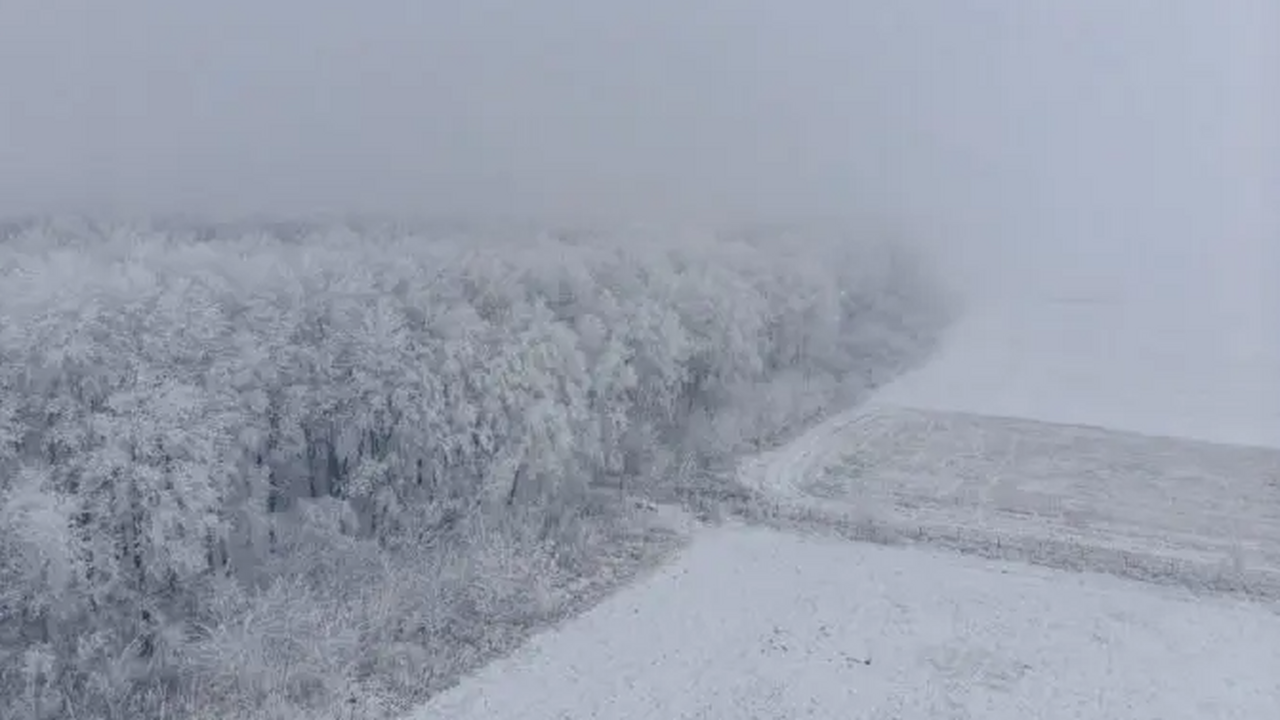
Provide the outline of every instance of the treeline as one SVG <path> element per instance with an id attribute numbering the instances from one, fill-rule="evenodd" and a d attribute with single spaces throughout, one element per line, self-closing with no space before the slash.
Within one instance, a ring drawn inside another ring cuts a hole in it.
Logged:
<path id="1" fill-rule="evenodd" d="M 0 259 L 0 716 L 17 718 L 174 716 L 218 701 L 242 714 L 270 716 L 388 691 L 385 674 L 399 672 L 403 688 L 422 681 L 437 655 L 459 653 L 456 623 L 482 626 L 524 591 L 521 579 L 495 598 L 481 572 L 439 573 L 427 582 L 459 585 L 447 617 L 427 624 L 418 604 L 384 608 L 377 622 L 349 616 L 371 585 L 392 583 L 388 568 L 434 553 L 464 565 L 476 555 L 538 553 L 562 572 L 572 573 L 603 486 L 620 498 L 689 478 L 674 471 L 733 453 L 887 377 L 920 355 L 943 319 L 940 302 L 916 260 L 899 246 L 816 232 L 721 235 L 519 233 L 504 237 L 367 225 L 252 227 L 91 225 L 41 222 L 7 227 Z M 262 646 L 246 661 L 254 634 L 288 643 L 342 641 L 342 651 Z M 288 626 L 303 601 L 335 611 L 320 624 Z M 406 650 L 388 669 L 374 646 Z"/>

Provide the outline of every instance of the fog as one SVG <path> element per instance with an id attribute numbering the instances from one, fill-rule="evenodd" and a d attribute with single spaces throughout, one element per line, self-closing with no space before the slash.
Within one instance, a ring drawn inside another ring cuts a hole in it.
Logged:
<path id="1" fill-rule="evenodd" d="M 947 248 L 950 260 L 984 283 L 1022 267 L 1051 267 L 1066 277 L 1082 252 L 1121 267 L 1150 263 L 1191 267 L 1209 262 L 1224 275 L 1266 267 L 1227 247 L 1259 253 L 1280 243 L 1280 51 L 1280 4 L 1272 0 L 844 1 L 702 0 L 383 1 L 1 0 L 0 13 L 0 210 L 190 211 L 212 213 L 372 212 L 645 219 L 734 219 L 882 215 Z"/>

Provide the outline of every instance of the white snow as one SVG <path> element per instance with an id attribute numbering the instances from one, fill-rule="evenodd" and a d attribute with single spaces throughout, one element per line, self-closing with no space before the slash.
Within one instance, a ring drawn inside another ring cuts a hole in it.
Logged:
<path id="1" fill-rule="evenodd" d="M 1030 420 L 912 409 L 879 405 L 862 409 L 856 419 L 822 440 L 828 454 L 815 466 L 776 456 L 755 474 L 758 485 L 785 486 L 789 505 L 804 510 L 805 516 L 840 523 L 856 537 L 886 537 L 942 545 L 1005 559 L 1020 558 L 1057 567 L 1103 570 L 1125 576 L 1280 599 L 1280 450 L 1160 437 Z"/>
<path id="2" fill-rule="evenodd" d="M 1151 278 L 1137 270 L 1125 286 L 1118 281 L 1100 288 L 1086 284 L 1084 291 L 1049 287 L 1006 302 L 981 305 L 956 325 L 936 361 L 894 383 L 877 396 L 881 402 L 925 408 L 1037 419 L 1231 443 L 1280 447 L 1280 285 L 1253 274 L 1240 274 L 1208 289 L 1202 281 Z"/>
<path id="3" fill-rule="evenodd" d="M 1194 720 L 1275 717 L 1280 702 L 1280 617 L 1262 608 L 1223 598 L 1198 600 L 1176 591 L 1100 575 L 1072 574 L 935 552 L 793 536 L 765 530 L 730 527 L 706 536 L 675 563 L 637 587 L 611 599 L 560 630 L 540 635 L 515 655 L 495 663 L 414 715 L 415 720 L 470 720 L 756 718 L 1008 719 L 1057 718 Z"/>
<path id="4" fill-rule="evenodd" d="M 705 534 L 674 564 L 437 697 L 414 717 L 419 720 L 766 718 L 1003 719 L 1280 718 L 1280 606 L 1103 575 L 979 557 L 921 545 L 890 547 L 732 526 Z M 1107 282 L 1044 283 L 1015 302 L 980 305 L 954 329 L 936 360 L 885 389 L 869 404 L 833 418 L 792 443 L 743 466 L 743 478 L 774 495 L 788 512 L 874 515 L 920 528 L 929 543 L 943 526 L 986 543 L 1052 543 L 1115 573 L 1105 557 L 1187 557 L 1270 574 L 1280 567 L 1280 457 L 1267 448 L 1280 448 L 1280 319 L 1263 286 L 1233 279 L 1220 267 L 1213 283 L 1195 285 L 1186 277 L 1118 273 Z M 842 471 L 844 486 L 824 498 L 811 494 Z"/>

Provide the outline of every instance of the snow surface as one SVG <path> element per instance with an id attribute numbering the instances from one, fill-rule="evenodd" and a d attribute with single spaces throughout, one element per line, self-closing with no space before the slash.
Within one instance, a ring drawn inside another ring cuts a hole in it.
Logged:
<path id="1" fill-rule="evenodd" d="M 1027 719 L 1034 718 L 1216 719 L 1277 717 L 1280 692 L 1280 616 L 1256 606 L 1224 598 L 1195 599 L 1182 592 L 1101 575 L 1069 573 L 936 552 L 794 536 L 769 530 L 729 527 L 705 536 L 677 561 L 631 591 L 617 595 L 559 631 L 543 634 L 512 656 L 497 662 L 418 712 L 415 719 L 466 720 L 761 718 Z"/>
<path id="2" fill-rule="evenodd" d="M 1230 443 L 1280 447 L 1280 296 L 1269 302 L 1252 283 L 1240 288 L 1235 298 L 1201 297 L 1191 289 L 1168 288 L 1162 297 L 1154 288 L 1128 294 L 1068 291 L 982 307 L 957 323 L 935 361 L 897 381 L 877 395 L 881 402 L 907 406 L 1036 419 Z"/>
<path id="3" fill-rule="evenodd" d="M 1210 443 L 1019 419 L 871 405 L 822 443 L 833 452 L 803 473 L 794 472 L 799 463 L 771 462 L 772 485 L 796 484 L 784 490 L 810 513 L 856 522 L 874 521 L 870 531 L 897 541 L 927 542 L 1003 558 L 1018 558 L 1059 567 L 1092 569 L 1204 589 L 1229 590 L 1280 601 L 1280 450 Z"/>
<path id="4" fill-rule="evenodd" d="M 742 478 L 773 495 L 782 510 L 918 528 L 922 541 L 895 547 L 732 526 L 704 533 L 674 564 L 435 698 L 414 717 L 468 720 L 747 718 L 977 718 L 1216 719 L 1280 717 L 1280 604 L 1203 592 L 1223 588 L 1207 580 L 1199 590 L 1120 578 L 1148 559 L 1188 558 L 1241 580 L 1248 571 L 1267 575 L 1278 566 L 1280 449 L 1280 322 L 1261 285 L 1235 287 L 1225 272 L 1204 292 L 1178 278 L 1135 275 L 1039 287 L 1017 301 L 978 306 L 954 328 L 934 362 L 888 386 L 869 404 L 832 418 L 789 444 L 743 465 Z M 998 558 L 1034 558 L 1044 544 L 1059 554 L 1038 565 Z"/>

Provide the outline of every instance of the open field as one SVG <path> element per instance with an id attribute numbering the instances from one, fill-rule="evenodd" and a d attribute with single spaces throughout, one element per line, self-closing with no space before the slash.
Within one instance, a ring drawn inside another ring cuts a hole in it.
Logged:
<path id="1" fill-rule="evenodd" d="M 1271 717 L 1280 705 L 1280 617 L 1256 604 L 1223 597 L 1198 597 L 1182 588 L 1160 587 L 1093 573 L 1082 574 L 923 549 L 905 549 L 780 533 L 758 528 L 729 527 L 704 536 L 675 563 L 554 632 L 546 633 L 440 696 L 411 717 L 415 720 L 813 718 L 1026 720 L 1036 718 L 1218 719 Z"/>
<path id="2" fill-rule="evenodd" d="M 797 444 L 758 463 L 748 478 L 781 498 L 782 516 L 833 520 L 853 537 L 890 542 L 921 541 L 994 557 L 1019 558 L 1052 566 L 1103 571 L 1134 577 L 1280 599 L 1280 450 L 1226 445 L 1027 420 L 876 405 L 847 415 Z"/>

